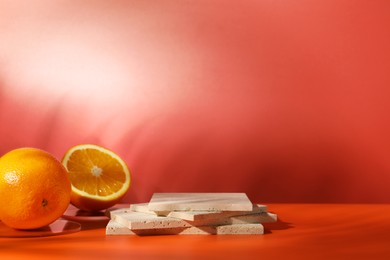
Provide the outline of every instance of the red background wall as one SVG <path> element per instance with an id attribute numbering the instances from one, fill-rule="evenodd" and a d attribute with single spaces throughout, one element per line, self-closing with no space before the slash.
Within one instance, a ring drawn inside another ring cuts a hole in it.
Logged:
<path id="1" fill-rule="evenodd" d="M 390 183 L 390 105 L 388 101 L 390 93 L 390 1 L 309 0 L 287 1 L 224 1 L 220 0 L 180 1 L 10 1 L 0 0 L 0 155 L 15 147 L 32 146 L 47 150 L 60 158 L 69 147 L 81 143 L 95 143 L 112 149 L 125 159 L 132 171 L 132 186 L 125 200 L 131 202 L 147 202 L 153 192 L 197 191 L 245 191 L 253 201 L 264 202 L 390 202 L 388 187 Z"/>

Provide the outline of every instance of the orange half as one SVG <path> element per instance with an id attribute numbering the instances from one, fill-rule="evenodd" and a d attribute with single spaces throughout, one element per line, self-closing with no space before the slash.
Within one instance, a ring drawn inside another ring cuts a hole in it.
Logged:
<path id="1" fill-rule="evenodd" d="M 121 200 L 128 190 L 130 186 L 130 181 L 131 177 L 130 172 L 125 162 L 115 153 L 105 148 L 91 144 L 82 144 L 73 147 L 67 151 L 62 161 L 62 163 L 67 170 L 72 184 L 71 203 L 80 209 L 90 211 L 95 211 L 109 208 Z"/>

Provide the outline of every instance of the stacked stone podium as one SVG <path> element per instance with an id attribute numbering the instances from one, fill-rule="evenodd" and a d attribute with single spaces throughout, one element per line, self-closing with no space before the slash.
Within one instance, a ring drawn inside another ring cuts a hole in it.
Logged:
<path id="1" fill-rule="evenodd" d="M 148 203 L 132 204 L 127 207 L 112 209 L 106 212 L 110 219 L 106 229 L 106 235 L 182 235 L 201 234 L 205 235 L 248 234 L 264 234 L 264 228 L 262 223 L 271 222 L 275 222 L 277 218 L 276 214 L 270 213 L 265 205 L 258 204 L 254 204 L 250 201 L 245 193 L 155 193 Z"/>

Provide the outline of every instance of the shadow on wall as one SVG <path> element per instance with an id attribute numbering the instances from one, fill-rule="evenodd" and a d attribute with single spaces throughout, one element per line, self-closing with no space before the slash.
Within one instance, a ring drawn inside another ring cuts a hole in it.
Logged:
<path id="1" fill-rule="evenodd" d="M 378 178 L 366 179 L 369 167 L 376 162 L 342 140 L 326 139 L 314 141 L 310 138 L 302 139 L 293 136 L 289 142 L 283 143 L 275 139 L 252 135 L 243 136 L 238 134 L 223 135 L 211 127 L 200 128 L 188 122 L 184 123 L 181 119 L 175 118 L 176 127 L 172 128 L 172 121 L 163 119 L 159 124 L 152 122 L 146 122 L 129 132 L 121 139 L 121 143 L 128 146 L 119 148 L 121 154 L 125 155 L 133 171 L 133 184 L 125 199 L 130 202 L 147 202 L 154 192 L 246 192 L 252 201 L 261 202 L 350 203 L 388 202 L 383 193 L 385 186 L 382 179 Z M 378 168 L 375 174 L 380 175 L 385 173 L 383 168 Z"/>
<path id="2" fill-rule="evenodd" d="M 0 116 L 1 154 L 19 146 L 33 146 L 54 152 L 60 157 L 70 145 L 80 143 L 85 141 L 105 146 L 115 151 L 124 158 L 133 173 L 132 185 L 124 201 L 129 202 L 147 202 L 154 192 L 246 192 L 252 201 L 260 202 L 318 202 L 322 203 L 341 202 L 363 203 L 378 202 L 389 203 L 386 193 L 388 177 L 385 165 L 378 163 L 378 157 L 369 155 L 364 149 L 356 149 L 359 144 L 354 145 L 345 140 L 338 140 L 329 136 L 291 135 L 288 140 L 277 135 L 277 129 L 269 129 L 273 136 L 256 128 L 243 134 L 243 127 L 233 127 L 229 130 L 220 123 L 214 121 L 204 115 L 200 118 L 188 113 L 168 113 L 163 116 L 147 118 L 127 130 L 117 143 L 109 143 L 97 138 L 106 133 L 98 131 L 87 137 L 85 133 L 81 136 L 75 129 L 67 128 L 67 119 L 62 117 L 62 111 L 66 105 L 59 101 L 42 111 L 32 109 L 31 104 L 20 103 L 6 97 L 3 90 L 4 84 L 0 84 Z"/>

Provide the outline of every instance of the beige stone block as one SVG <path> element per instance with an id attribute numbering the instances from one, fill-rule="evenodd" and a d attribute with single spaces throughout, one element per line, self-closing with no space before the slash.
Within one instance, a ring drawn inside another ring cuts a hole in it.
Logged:
<path id="1" fill-rule="evenodd" d="M 277 215 L 272 213 L 264 212 L 265 213 L 250 214 L 246 215 L 236 216 L 229 217 L 229 219 L 228 223 L 231 224 L 248 224 L 263 223 L 276 222 L 277 220 Z"/>
<path id="2" fill-rule="evenodd" d="M 135 233 L 125 226 L 111 219 L 106 226 L 106 235 L 134 235 Z"/>
<path id="3" fill-rule="evenodd" d="M 154 193 L 148 205 L 149 210 L 154 211 L 228 211 L 253 211 L 252 203 L 245 193 Z"/>
<path id="4" fill-rule="evenodd" d="M 229 235 L 233 234 L 235 235 L 254 234 L 259 235 L 264 233 L 264 229 L 263 225 L 259 224 L 242 224 L 226 225 L 214 226 L 188 227 L 174 228 L 152 229 L 131 230 L 127 227 L 113 220 L 110 220 L 106 227 L 106 235 Z"/>
<path id="5" fill-rule="evenodd" d="M 131 211 L 130 209 L 118 209 L 110 212 L 111 219 L 123 225 L 132 230 L 143 229 L 169 228 L 182 227 L 189 227 L 192 225 L 187 222 L 181 219 L 171 218 L 170 217 L 158 216 L 151 214 Z"/>
<path id="6" fill-rule="evenodd" d="M 130 204 L 130 210 L 132 211 L 145 213 L 152 214 L 159 216 L 170 216 L 171 211 L 153 211 L 149 209 L 148 204 L 150 203 L 139 203 L 137 204 Z"/>
<path id="7" fill-rule="evenodd" d="M 234 234 L 238 235 L 249 234 L 256 234 L 261 235 L 259 234 L 264 234 L 264 228 L 262 224 L 258 223 L 256 224 L 242 224 L 224 225 L 212 227 L 211 228 L 215 229 L 215 234 L 222 235 L 227 235 Z"/>
<path id="8" fill-rule="evenodd" d="M 211 220 L 215 219 L 226 218 L 234 216 L 237 216 L 249 214 L 267 213 L 267 208 L 265 205 L 255 204 L 254 203 L 252 211 L 151 211 L 148 207 L 148 203 L 142 203 L 138 204 L 130 204 L 130 210 L 138 212 L 141 212 L 150 214 L 154 214 L 159 216 L 163 216 L 182 219 L 190 221 Z"/>

